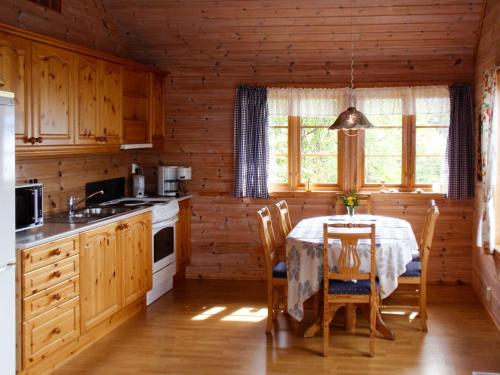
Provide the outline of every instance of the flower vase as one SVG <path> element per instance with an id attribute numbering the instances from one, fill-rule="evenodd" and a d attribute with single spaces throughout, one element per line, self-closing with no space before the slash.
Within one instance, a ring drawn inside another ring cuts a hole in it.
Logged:
<path id="1" fill-rule="evenodd" d="M 353 217 L 355 212 L 355 207 L 351 206 L 346 206 L 348 215 L 351 217 Z"/>

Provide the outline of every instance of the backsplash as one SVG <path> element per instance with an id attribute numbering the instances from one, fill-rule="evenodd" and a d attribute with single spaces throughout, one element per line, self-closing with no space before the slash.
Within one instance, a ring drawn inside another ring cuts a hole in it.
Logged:
<path id="1" fill-rule="evenodd" d="M 121 152 L 116 154 L 67 156 L 55 158 L 44 158 L 16 160 L 16 183 L 21 184 L 30 179 L 35 179 L 44 184 L 44 213 L 51 213 L 66 211 L 66 197 L 72 194 L 80 197 L 84 195 L 84 186 L 88 182 L 119 177 L 123 176 L 127 178 L 126 188 L 128 193 L 129 186 L 130 164 L 139 155 L 135 152 Z"/>

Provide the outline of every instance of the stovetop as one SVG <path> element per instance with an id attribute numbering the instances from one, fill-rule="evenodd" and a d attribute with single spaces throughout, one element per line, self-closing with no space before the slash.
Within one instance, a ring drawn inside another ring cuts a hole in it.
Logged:
<path id="1" fill-rule="evenodd" d="M 152 206 L 152 217 L 153 223 L 169 220 L 176 218 L 179 211 L 179 206 L 177 201 L 175 198 L 167 197 L 145 197 L 141 198 L 131 197 L 124 197 L 99 204 L 99 206 L 129 207 Z"/>

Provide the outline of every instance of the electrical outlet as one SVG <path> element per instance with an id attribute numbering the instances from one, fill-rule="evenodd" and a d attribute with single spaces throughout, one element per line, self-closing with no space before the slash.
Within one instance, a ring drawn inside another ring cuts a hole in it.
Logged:
<path id="1" fill-rule="evenodd" d="M 487 302 L 491 302 L 491 287 L 488 286 L 486 289 L 486 300 Z"/>

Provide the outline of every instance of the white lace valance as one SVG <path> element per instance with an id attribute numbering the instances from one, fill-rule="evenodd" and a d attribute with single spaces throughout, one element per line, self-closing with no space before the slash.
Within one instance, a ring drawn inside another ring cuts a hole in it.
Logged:
<path id="1" fill-rule="evenodd" d="M 413 115 L 417 113 L 442 113 L 449 112 L 449 91 L 447 86 L 419 86 L 413 87 L 360 88 L 352 90 L 352 101 L 359 110 L 367 115 L 386 115 L 390 114 Z M 350 88 L 335 89 L 277 88 L 268 88 L 268 101 L 269 115 L 274 116 L 336 116 L 346 109 L 351 103 L 351 92 Z"/>

